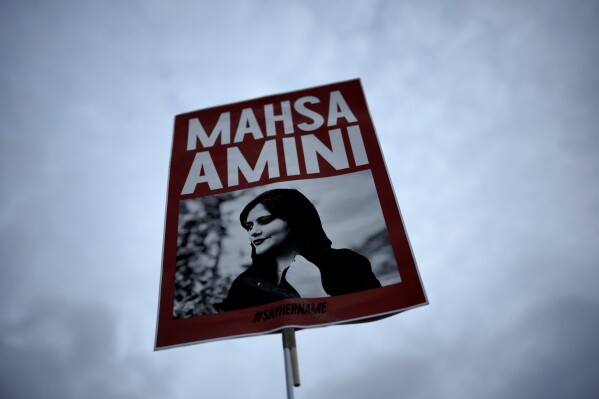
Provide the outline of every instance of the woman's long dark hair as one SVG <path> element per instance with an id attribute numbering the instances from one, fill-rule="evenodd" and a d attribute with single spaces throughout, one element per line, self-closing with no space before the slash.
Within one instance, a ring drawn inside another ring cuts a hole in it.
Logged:
<path id="1" fill-rule="evenodd" d="M 274 189 L 265 192 L 259 195 L 247 204 L 240 214 L 240 223 L 245 226 L 248 214 L 256 205 L 261 204 L 275 217 L 284 220 L 289 224 L 291 237 L 298 243 L 300 254 L 308 259 L 320 253 L 331 246 L 331 242 L 324 231 L 322 225 L 318 212 L 312 203 L 300 192 L 294 189 Z M 258 257 L 252 245 L 252 258 L 255 264 Z"/>

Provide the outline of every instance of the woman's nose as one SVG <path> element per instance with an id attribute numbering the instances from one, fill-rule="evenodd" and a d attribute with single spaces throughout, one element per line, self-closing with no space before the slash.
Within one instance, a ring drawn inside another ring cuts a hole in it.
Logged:
<path id="1" fill-rule="evenodd" d="M 252 226 L 249 233 L 251 234 L 249 235 L 255 236 L 261 233 L 261 228 L 260 230 L 259 226 Z"/>

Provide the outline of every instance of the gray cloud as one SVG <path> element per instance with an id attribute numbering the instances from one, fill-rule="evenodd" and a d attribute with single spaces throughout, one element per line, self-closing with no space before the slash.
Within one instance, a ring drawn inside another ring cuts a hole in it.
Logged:
<path id="1" fill-rule="evenodd" d="M 135 398 L 144 390 L 149 397 L 164 397 L 166 381 L 160 379 L 161 373 L 144 359 L 118 347 L 118 327 L 111 311 L 105 307 L 89 304 L 81 305 L 44 299 L 28 304 L 26 311 L 11 321 L 5 321 L 1 324 L 3 333 L 0 341 L 2 394 L 7 398 L 51 397 L 72 398 Z"/>
<path id="2" fill-rule="evenodd" d="M 489 332 L 474 319 L 462 326 L 462 336 L 450 341 L 432 340 L 426 342 L 427 349 L 417 349 L 422 343 L 409 338 L 404 344 L 409 350 L 374 357 L 359 365 L 359 371 L 328 380 L 305 393 L 307 397 L 321 398 L 340 397 L 366 397 L 389 398 L 395 397 L 426 398 L 450 397 L 469 398 L 488 397 L 543 398 L 586 398 L 595 396 L 599 388 L 594 376 L 599 372 L 596 360 L 599 355 L 599 346 L 593 338 L 599 324 L 599 307 L 596 303 L 586 302 L 568 298 L 559 298 L 550 303 L 538 304 L 527 309 L 518 320 L 508 323 L 495 322 Z"/>

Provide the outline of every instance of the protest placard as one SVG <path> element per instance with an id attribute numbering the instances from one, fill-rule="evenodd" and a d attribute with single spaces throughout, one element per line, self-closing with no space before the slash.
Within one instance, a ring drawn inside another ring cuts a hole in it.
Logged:
<path id="1" fill-rule="evenodd" d="M 425 304 L 426 298 L 359 79 L 190 112 L 176 116 L 170 166 L 156 342 L 156 349 L 200 342 L 274 332 L 287 327 L 308 328 L 341 323 L 372 320 Z"/>

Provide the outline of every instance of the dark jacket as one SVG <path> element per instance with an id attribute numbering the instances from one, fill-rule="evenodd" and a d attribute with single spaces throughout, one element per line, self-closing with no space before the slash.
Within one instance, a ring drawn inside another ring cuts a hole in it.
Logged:
<path id="1" fill-rule="evenodd" d="M 328 248 L 317 254 L 304 255 L 307 259 L 319 268 L 323 287 L 327 294 L 332 296 L 352 293 L 374 288 L 382 287 L 372 271 L 370 263 L 367 258 L 349 249 L 338 249 Z M 253 265 L 237 277 L 232 284 L 227 297 L 221 305 L 223 311 L 233 310 L 262 305 L 289 298 L 300 298 L 296 290 L 283 278 L 280 285 L 277 284 L 276 264 L 272 263 L 267 264 Z"/>

